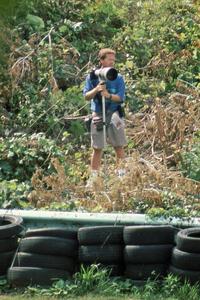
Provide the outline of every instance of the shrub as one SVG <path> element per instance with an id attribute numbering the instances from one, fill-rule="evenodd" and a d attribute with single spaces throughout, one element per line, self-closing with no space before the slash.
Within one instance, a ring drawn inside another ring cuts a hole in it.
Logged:
<path id="1" fill-rule="evenodd" d="M 0 141 L 0 178 L 8 180 L 16 179 L 22 181 L 30 180 L 37 167 L 41 167 L 42 166 L 44 170 L 48 171 L 50 167 L 50 160 L 52 157 L 56 157 L 64 163 L 64 153 L 60 147 L 56 145 L 56 142 L 52 140 L 46 138 L 44 134 L 41 133 L 29 135 L 22 133 L 15 133 L 12 138 L 8 137 Z"/>
<path id="2" fill-rule="evenodd" d="M 27 182 L 21 183 L 16 180 L 14 180 L 8 181 L 4 180 L 0 182 L 0 207 L 3 208 L 22 208 L 27 206 L 27 196 L 30 190 L 30 183 Z"/>
<path id="3" fill-rule="evenodd" d="M 189 149 L 186 149 L 182 154 L 181 169 L 183 173 L 186 177 L 188 177 L 197 181 L 200 181 L 200 138 L 197 138 L 192 144 Z"/>

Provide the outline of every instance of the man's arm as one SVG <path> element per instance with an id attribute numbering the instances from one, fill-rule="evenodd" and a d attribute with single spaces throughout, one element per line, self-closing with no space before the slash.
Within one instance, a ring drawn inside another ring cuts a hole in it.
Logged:
<path id="1" fill-rule="evenodd" d="M 101 95 L 112 101 L 117 102 L 121 102 L 122 100 L 120 96 L 116 94 L 111 94 L 106 90 L 104 91 L 100 94 L 103 94 Z"/>
<path id="2" fill-rule="evenodd" d="M 85 93 L 85 98 L 86 100 L 90 100 L 94 98 L 98 92 L 102 92 L 107 89 L 105 89 L 105 84 L 99 83 L 96 87 L 89 91 Z"/>
<path id="3" fill-rule="evenodd" d="M 97 87 L 96 87 L 91 90 L 85 93 L 85 100 L 89 100 L 88 101 L 94 98 L 98 92 L 97 89 Z"/>
<path id="4" fill-rule="evenodd" d="M 124 101 L 125 95 L 125 84 L 122 76 L 121 76 L 118 81 L 117 88 L 117 93 L 115 94 L 110 93 L 105 89 L 101 94 L 108 99 L 109 99 L 114 102 L 117 102 L 122 103 Z"/>

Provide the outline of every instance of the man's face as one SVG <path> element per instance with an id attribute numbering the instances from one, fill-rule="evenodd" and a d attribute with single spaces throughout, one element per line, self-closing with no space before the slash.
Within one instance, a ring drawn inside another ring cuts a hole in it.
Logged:
<path id="1" fill-rule="evenodd" d="M 113 67 L 115 63 L 115 54 L 107 54 L 105 58 L 106 59 L 102 59 L 100 60 L 102 67 Z"/>

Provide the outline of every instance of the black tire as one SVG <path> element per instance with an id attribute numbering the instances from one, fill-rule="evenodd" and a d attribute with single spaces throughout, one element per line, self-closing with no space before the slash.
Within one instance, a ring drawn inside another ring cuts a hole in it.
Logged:
<path id="1" fill-rule="evenodd" d="M 162 245 L 141 245 L 143 246 L 138 245 L 136 246 L 130 245 L 125 246 L 124 253 L 124 259 L 126 263 L 141 264 L 165 264 L 169 263 L 171 257 L 173 245 L 169 244 L 170 245 L 164 244 Z"/>
<path id="2" fill-rule="evenodd" d="M 18 252 L 15 259 L 14 266 L 23 267 L 33 267 L 48 268 L 53 269 L 66 270 L 71 273 L 73 273 L 75 269 L 75 263 L 73 259 L 71 258 L 66 257 L 62 256 L 36 254 L 28 253 Z"/>
<path id="3" fill-rule="evenodd" d="M 73 229 L 65 228 L 59 228 L 54 227 L 50 228 L 44 228 L 32 229 L 28 229 L 25 235 L 25 237 L 29 237 L 44 236 L 58 237 L 62 238 L 71 239 L 77 239 L 77 230 Z"/>
<path id="4" fill-rule="evenodd" d="M 179 231 L 176 237 L 177 248 L 180 250 L 187 252 L 196 253 L 200 253 L 200 228 L 191 228 L 187 229 L 184 229 Z"/>
<path id="5" fill-rule="evenodd" d="M 124 267 L 122 265 L 118 264 L 101 264 L 102 268 L 106 268 L 108 271 L 110 276 L 113 277 L 118 276 L 122 276 L 124 272 Z"/>
<path id="6" fill-rule="evenodd" d="M 128 264 L 130 265 L 126 265 L 125 272 L 125 276 L 134 280 L 146 280 L 149 278 L 155 279 L 160 278 L 165 276 L 167 271 L 168 265 L 164 264 Z"/>
<path id="7" fill-rule="evenodd" d="M 92 227 L 84 227 L 79 229 L 78 232 L 78 238 L 79 244 L 84 245 L 102 245 L 119 244 L 123 244 L 123 226 L 94 226 Z"/>
<path id="8" fill-rule="evenodd" d="M 78 251 L 78 242 L 75 240 L 61 238 L 49 237 L 29 237 L 21 240 L 21 242 L 19 246 L 19 251 L 21 252 L 25 252 L 52 255 L 57 255 L 73 257 L 77 257 Z"/>
<path id="9" fill-rule="evenodd" d="M 187 280 L 191 283 L 193 284 L 200 281 L 200 271 L 197 271 L 185 270 L 177 268 L 171 265 L 170 266 L 168 272 L 177 276 L 182 280 L 184 281 Z"/>
<path id="10" fill-rule="evenodd" d="M 0 253 L 6 252 L 10 252 L 9 251 L 17 249 L 18 245 L 18 238 L 16 237 L 10 237 L 12 238 L 2 239 L 0 241 Z"/>
<path id="11" fill-rule="evenodd" d="M 174 266 L 181 269 L 192 270 L 200 271 L 200 253 L 192 253 L 184 252 L 175 248 L 173 250 L 171 263 Z"/>
<path id="12" fill-rule="evenodd" d="M 167 225 L 163 225 L 155 226 L 148 225 L 142 226 L 143 225 L 139 226 L 128 226 L 124 227 L 124 241 L 126 245 L 145 245 L 166 244 L 174 244 L 174 228 L 171 226 Z"/>
<path id="13" fill-rule="evenodd" d="M 21 217 L 12 215 L 2 215 L 4 216 L 0 216 L 0 239 L 3 239 L 18 235 L 24 228 L 23 229 L 22 223 L 23 225 L 23 220 Z"/>
<path id="14" fill-rule="evenodd" d="M 88 246 L 80 246 L 79 249 L 79 261 L 81 262 L 100 263 L 107 263 L 111 264 L 117 262 L 121 262 L 123 259 L 123 247 L 120 245 L 108 245 L 102 246 L 90 245 Z"/>
<path id="15" fill-rule="evenodd" d="M 0 275 L 2 275 L 6 274 L 6 273 L 8 269 L 11 265 L 14 257 L 15 251 L 9 251 L 11 252 L 0 253 Z"/>
<path id="16" fill-rule="evenodd" d="M 25 267 L 13 267 L 8 269 L 7 278 L 12 287 L 24 287 L 30 285 L 51 285 L 55 280 L 62 279 L 66 279 L 70 278 L 70 274 L 66 271 L 62 270 L 50 269 L 41 268 Z"/>

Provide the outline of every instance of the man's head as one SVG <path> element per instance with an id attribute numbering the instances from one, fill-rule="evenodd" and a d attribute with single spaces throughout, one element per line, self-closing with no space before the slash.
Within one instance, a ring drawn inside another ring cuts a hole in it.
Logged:
<path id="1" fill-rule="evenodd" d="M 102 67 L 113 67 L 115 63 L 115 58 L 116 52 L 113 50 L 109 48 L 104 48 L 100 50 L 98 56 Z"/>

